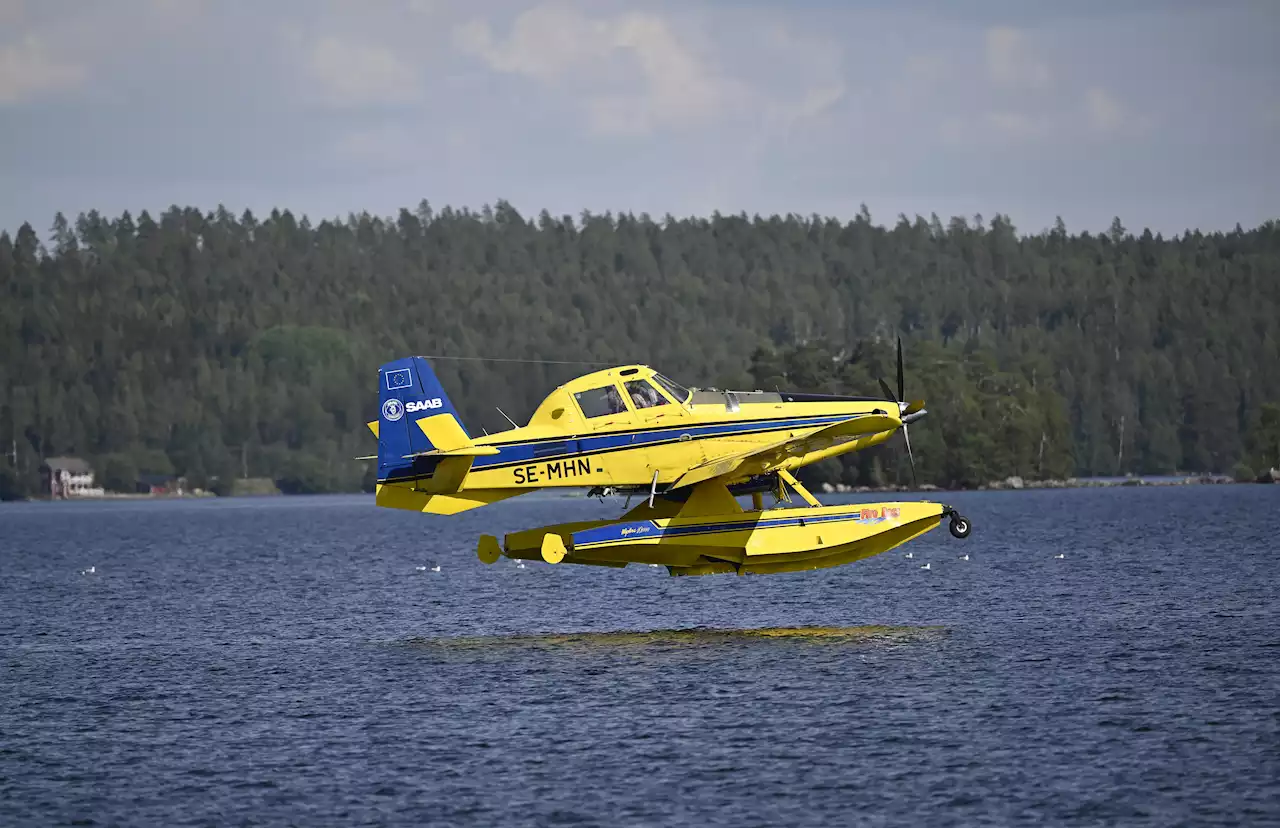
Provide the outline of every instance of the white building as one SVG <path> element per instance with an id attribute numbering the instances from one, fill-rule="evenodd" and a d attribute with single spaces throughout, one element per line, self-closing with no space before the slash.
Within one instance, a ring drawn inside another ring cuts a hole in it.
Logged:
<path id="1" fill-rule="evenodd" d="M 102 497 L 105 493 L 103 488 L 95 485 L 94 473 L 89 464 L 80 458 L 66 457 L 47 458 L 41 466 L 41 470 L 46 490 L 51 498 Z"/>

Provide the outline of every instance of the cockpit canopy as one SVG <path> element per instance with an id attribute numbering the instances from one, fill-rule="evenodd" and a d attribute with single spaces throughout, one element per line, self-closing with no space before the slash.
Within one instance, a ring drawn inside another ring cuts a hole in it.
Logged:
<path id="1" fill-rule="evenodd" d="M 620 379 L 623 388 L 633 407 L 638 410 L 676 403 L 681 404 L 686 403 L 692 394 L 688 389 L 656 372 L 646 376 L 637 371 L 632 371 L 630 375 L 624 370 Z M 575 392 L 573 396 L 584 417 L 589 419 L 614 414 L 620 414 L 626 412 L 626 405 L 613 380 L 599 386 Z"/>
<path id="2" fill-rule="evenodd" d="M 530 424 L 556 425 L 559 429 L 574 423 L 590 422 L 599 418 L 625 413 L 629 407 L 637 410 L 688 403 L 695 396 L 693 391 L 646 366 L 634 365 L 599 371 L 579 377 L 559 388 L 545 399 L 531 419 Z"/>

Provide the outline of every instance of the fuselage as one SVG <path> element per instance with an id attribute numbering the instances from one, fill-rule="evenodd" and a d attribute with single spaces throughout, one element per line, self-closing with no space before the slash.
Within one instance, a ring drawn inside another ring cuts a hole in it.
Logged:
<path id="1" fill-rule="evenodd" d="M 474 456 L 459 490 L 530 490 L 551 487 L 662 487 L 675 481 L 689 469 L 720 458 L 758 449 L 780 441 L 803 436 L 856 415 L 882 413 L 897 419 L 899 412 L 894 403 L 872 398 L 759 391 L 690 391 L 645 365 L 618 366 L 579 377 L 549 393 L 525 426 L 473 439 L 475 445 L 497 449 L 496 454 Z M 891 436 L 892 431 L 843 440 L 839 444 L 785 459 L 789 469 L 849 450 L 873 445 Z M 431 478 L 442 458 L 427 456 L 414 458 L 411 466 L 380 482 L 385 485 L 414 485 Z"/>

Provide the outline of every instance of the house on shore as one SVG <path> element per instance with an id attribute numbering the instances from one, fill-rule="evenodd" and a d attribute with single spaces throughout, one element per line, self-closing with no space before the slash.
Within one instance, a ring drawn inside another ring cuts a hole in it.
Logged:
<path id="1" fill-rule="evenodd" d="M 40 468 L 44 491 L 50 498 L 59 499 L 94 497 L 101 497 L 105 495 L 104 489 L 95 483 L 94 472 L 88 463 L 81 458 L 71 457 L 54 457 L 45 459 Z"/>
<path id="2" fill-rule="evenodd" d="M 140 474 L 137 481 L 136 489 L 139 494 L 149 494 L 155 496 L 184 496 L 187 492 L 187 481 L 185 477 L 175 475 L 159 474 Z"/>

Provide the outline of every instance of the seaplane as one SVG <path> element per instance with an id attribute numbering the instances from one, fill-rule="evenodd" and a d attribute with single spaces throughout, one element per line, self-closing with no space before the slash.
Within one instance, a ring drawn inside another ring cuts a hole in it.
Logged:
<path id="1" fill-rule="evenodd" d="M 735 391 L 687 388 L 644 364 L 622 365 L 578 376 L 548 394 L 524 426 L 476 437 L 467 430 L 426 357 L 411 355 L 379 367 L 380 409 L 378 419 L 366 424 L 378 441 L 375 505 L 438 515 L 453 515 L 545 488 L 586 488 L 589 495 L 640 498 L 617 519 L 566 523 L 478 538 L 477 555 L 485 565 L 505 558 L 620 568 L 634 563 L 665 566 L 672 576 L 769 574 L 821 569 L 847 564 L 891 550 L 949 521 L 951 535 L 964 539 L 971 532 L 971 523 L 950 506 L 921 500 L 824 506 L 796 479 L 795 470 L 824 459 L 882 444 L 901 430 L 915 475 L 907 427 L 926 415 L 923 400 L 904 401 L 902 346 L 898 340 L 897 395 L 882 378 L 883 398 L 774 391 Z M 749 510 L 738 500 L 750 495 Z M 765 509 L 765 493 L 775 502 Z"/>

